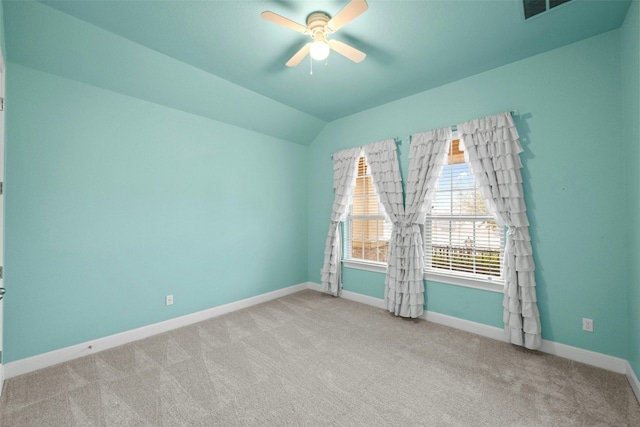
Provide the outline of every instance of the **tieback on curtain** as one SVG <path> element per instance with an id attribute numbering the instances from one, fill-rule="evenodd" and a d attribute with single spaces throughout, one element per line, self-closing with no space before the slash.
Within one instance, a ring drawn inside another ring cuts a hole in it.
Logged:
<path id="1" fill-rule="evenodd" d="M 394 226 L 399 227 L 408 227 L 414 225 L 411 219 L 409 218 L 398 218 L 396 222 L 393 223 Z"/>
<path id="2" fill-rule="evenodd" d="M 457 127 L 464 142 L 465 157 L 470 165 L 470 170 L 478 183 L 480 192 L 487 203 L 488 210 L 494 215 L 498 224 L 508 227 L 504 253 L 503 277 L 505 281 L 503 304 L 503 319 L 506 335 L 510 342 L 535 350 L 541 346 L 541 326 L 536 301 L 535 266 L 528 227 L 529 223 L 526 211 L 521 172 L 522 165 L 519 155 L 523 150 L 519 140 L 519 135 L 512 118 L 516 112 L 509 112 L 461 123 Z"/>

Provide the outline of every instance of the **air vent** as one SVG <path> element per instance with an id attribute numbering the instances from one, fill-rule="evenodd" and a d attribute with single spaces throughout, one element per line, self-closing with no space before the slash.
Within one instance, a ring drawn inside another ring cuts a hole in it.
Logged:
<path id="1" fill-rule="evenodd" d="M 563 4 L 568 2 L 572 0 L 523 0 L 524 12 L 525 19 L 528 19 L 539 14 L 547 11 L 562 4 Z"/>

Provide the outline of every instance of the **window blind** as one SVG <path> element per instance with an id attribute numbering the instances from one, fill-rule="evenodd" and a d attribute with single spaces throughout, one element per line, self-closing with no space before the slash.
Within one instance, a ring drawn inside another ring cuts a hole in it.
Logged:
<path id="1" fill-rule="evenodd" d="M 376 193 L 369 167 L 363 155 L 358 162 L 358 170 L 352 205 L 351 205 L 346 226 L 347 243 L 346 248 L 346 258 L 377 262 L 386 262 L 392 225 L 387 219 L 383 208 Z"/>
<path id="2" fill-rule="evenodd" d="M 459 147 L 459 140 L 454 140 L 451 144 L 446 164 L 444 165 L 441 177 L 425 222 L 424 233 L 425 255 L 425 268 L 429 270 L 471 274 L 486 277 L 501 277 L 502 257 L 504 247 L 504 229 L 497 225 L 493 217 L 488 211 L 474 178 L 464 158 L 464 154 Z"/>

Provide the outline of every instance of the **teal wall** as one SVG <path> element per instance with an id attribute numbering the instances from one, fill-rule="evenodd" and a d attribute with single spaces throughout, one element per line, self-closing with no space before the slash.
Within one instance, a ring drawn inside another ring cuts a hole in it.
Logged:
<path id="1" fill-rule="evenodd" d="M 11 62 L 149 101 L 300 144 L 308 145 L 326 122 L 199 69 L 85 22 L 38 2 L 28 1 L 4 2 L 6 37 L 8 49 L 8 58 Z"/>
<path id="2" fill-rule="evenodd" d="M 2 52 L 2 55 L 6 63 L 6 48 L 5 39 L 4 18 L 4 2 L 0 0 L 0 48 Z"/>
<path id="3" fill-rule="evenodd" d="M 409 134 L 517 108 L 516 124 L 522 136 L 525 189 L 537 266 L 538 296 L 545 339 L 628 359 L 640 376 L 640 168 L 640 134 L 638 130 L 638 0 L 633 1 L 623 28 L 329 123 L 321 132 L 325 123 L 187 66 L 38 3 L 0 2 L 0 43 L 5 53 L 2 9 L 4 5 L 9 60 L 7 79 L 7 136 L 5 268 L 8 292 L 5 307 L 5 361 L 12 361 L 307 281 L 318 282 L 333 195 L 331 152 L 392 137 L 403 139 L 399 149 L 403 174 L 408 168 Z M 502 294 L 450 285 L 428 282 L 426 309 L 494 326 L 502 327 Z M 346 290 L 383 298 L 383 274 L 345 268 L 344 281 Z M 189 103 L 192 90 L 208 90 L 226 102 L 215 107 Z M 581 317 L 595 320 L 595 333 L 581 332 Z M 165 106 L 171 96 L 181 96 L 177 110 Z M 175 306 L 163 306 L 167 293 L 175 295 Z M 628 242 L 628 260 L 619 254 Z M 164 69 L 164 73 L 149 74 L 148 69 Z"/>
<path id="4" fill-rule="evenodd" d="M 405 175 L 408 167 L 409 134 L 513 109 L 521 111 L 515 122 L 522 136 L 525 190 L 537 269 L 538 296 L 544 339 L 620 357 L 627 356 L 627 273 L 621 245 L 626 240 L 628 215 L 623 210 L 614 208 L 625 205 L 625 173 L 622 167 L 626 153 L 615 145 L 622 137 L 620 65 L 620 36 L 617 30 L 354 115 L 328 124 L 309 147 L 309 200 L 309 272 L 311 281 L 318 282 L 333 196 L 331 152 L 396 136 L 403 140 L 399 148 L 402 169 Z M 502 294 L 448 285 L 427 282 L 426 309 L 498 327 L 502 326 Z M 344 289 L 382 298 L 384 278 L 381 274 L 344 269 Z M 581 331 L 581 317 L 594 318 L 595 333 Z"/>
<path id="5" fill-rule="evenodd" d="M 622 54 L 622 93 L 624 128 L 625 132 L 624 137 L 626 152 L 627 192 L 629 231 L 629 246 L 627 263 L 629 267 L 629 292 L 628 299 L 629 321 L 629 360 L 636 374 L 640 379 L 640 123 L 640 36 L 640 1 L 635 0 L 630 7 L 625 22 L 621 28 Z"/>
<path id="6" fill-rule="evenodd" d="M 10 63 L 8 67 L 8 124 L 6 186 L 6 248 L 5 361 L 12 361 L 297 284 L 307 280 L 305 239 L 307 232 L 306 191 L 306 147 Z M 176 304 L 166 308 L 164 298 L 173 293 Z"/>

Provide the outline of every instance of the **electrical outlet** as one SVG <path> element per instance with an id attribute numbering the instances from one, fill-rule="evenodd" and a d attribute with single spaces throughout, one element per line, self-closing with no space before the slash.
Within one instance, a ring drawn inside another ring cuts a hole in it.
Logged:
<path id="1" fill-rule="evenodd" d="M 174 305 L 173 304 L 174 300 L 173 299 L 173 295 L 167 295 L 166 298 L 166 306 Z"/>
<path id="2" fill-rule="evenodd" d="M 592 319 L 584 318 L 582 319 L 583 329 L 584 331 L 593 332 L 593 321 Z"/>

